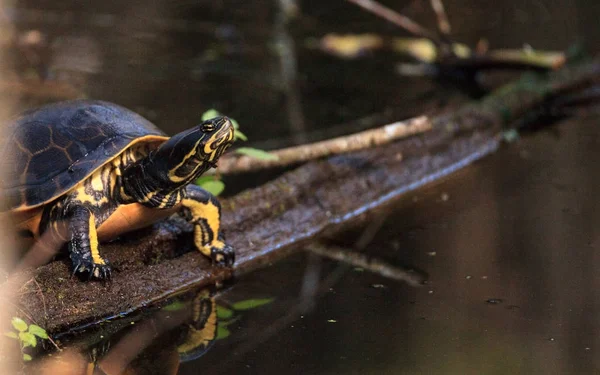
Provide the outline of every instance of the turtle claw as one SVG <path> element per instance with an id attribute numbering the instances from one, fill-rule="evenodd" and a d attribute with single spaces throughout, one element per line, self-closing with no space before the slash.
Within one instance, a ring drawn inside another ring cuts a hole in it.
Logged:
<path id="1" fill-rule="evenodd" d="M 97 264 L 90 262 L 84 261 L 77 263 L 73 271 L 73 276 L 77 273 L 87 273 L 87 279 L 107 280 L 111 280 L 111 266 L 106 261 L 106 264 Z"/>
<path id="2" fill-rule="evenodd" d="M 214 264 L 218 266 L 225 267 L 230 267 L 234 265 L 235 259 L 235 254 L 232 246 L 228 245 L 229 244 L 225 244 L 221 247 L 213 246 L 210 247 L 211 253 L 210 251 L 210 256 Z"/>
<path id="3" fill-rule="evenodd" d="M 111 267 L 107 264 L 94 264 L 91 271 L 90 272 L 89 277 L 94 279 L 103 280 L 107 281 L 111 279 Z"/>

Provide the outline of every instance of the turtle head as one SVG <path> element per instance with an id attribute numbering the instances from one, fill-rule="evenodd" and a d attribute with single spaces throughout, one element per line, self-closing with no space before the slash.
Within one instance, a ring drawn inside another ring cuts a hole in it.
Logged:
<path id="1" fill-rule="evenodd" d="M 127 195 L 132 197 L 141 202 L 148 201 L 152 197 L 158 199 L 188 184 L 212 167 L 216 167 L 216 163 L 225 150 L 232 145 L 234 137 L 234 128 L 231 120 L 226 117 L 217 117 L 206 121 L 194 127 L 173 136 L 145 158 L 127 167 L 124 172 L 124 187 Z"/>
<path id="2" fill-rule="evenodd" d="M 167 185 L 182 185 L 190 182 L 211 168 L 216 168 L 216 163 L 223 153 L 232 145 L 234 137 L 234 128 L 230 119 L 226 117 L 217 117 L 205 121 L 194 127 L 176 135 L 160 146 L 158 150 L 151 156 L 152 160 L 162 178 Z"/>

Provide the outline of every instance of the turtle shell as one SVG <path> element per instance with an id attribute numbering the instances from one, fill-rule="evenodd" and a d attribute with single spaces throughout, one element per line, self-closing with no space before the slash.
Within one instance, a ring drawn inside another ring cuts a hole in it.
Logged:
<path id="1" fill-rule="evenodd" d="M 164 133 L 150 122 L 134 112 L 115 104 L 101 101 L 75 100 L 48 105 L 25 113 L 18 118 L 9 126 L 3 146 L 1 164 L 4 175 L 0 184 L 0 193 L 5 209 L 21 210 L 36 207 L 52 200 L 64 194 L 133 144 L 144 141 L 163 141 L 167 139 Z"/>

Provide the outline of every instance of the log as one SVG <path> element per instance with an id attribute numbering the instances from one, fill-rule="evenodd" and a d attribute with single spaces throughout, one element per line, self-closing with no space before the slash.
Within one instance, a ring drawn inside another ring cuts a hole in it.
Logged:
<path id="1" fill-rule="evenodd" d="M 58 260 L 36 269 L 32 276 L 36 282 L 26 283 L 18 293 L 18 306 L 35 322 L 54 334 L 75 328 L 83 328 L 107 319 L 121 316 L 193 287 L 200 287 L 267 265 L 297 249 L 324 232 L 333 233 L 354 224 L 381 207 L 394 203 L 405 193 L 455 172 L 498 148 L 504 126 L 536 111 L 554 97 L 597 82 L 600 76 L 600 64 L 598 60 L 572 68 L 567 68 L 549 77 L 528 74 L 520 80 L 493 93 L 482 101 L 467 105 L 453 113 L 432 119 L 433 129 L 426 133 L 372 149 L 330 157 L 324 160 L 310 162 L 259 187 L 248 190 L 223 201 L 223 226 L 228 241 L 235 247 L 237 256 L 234 267 L 230 269 L 212 267 L 204 256 L 192 250 L 189 224 L 175 218 L 159 223 L 148 229 L 129 234 L 118 241 L 104 245 L 104 252 L 116 269 L 111 282 L 85 282 L 71 276 L 69 263 L 65 260 Z"/>

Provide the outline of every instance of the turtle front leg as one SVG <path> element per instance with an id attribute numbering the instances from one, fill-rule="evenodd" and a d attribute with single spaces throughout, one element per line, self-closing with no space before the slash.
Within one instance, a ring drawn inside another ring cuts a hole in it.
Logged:
<path id="1" fill-rule="evenodd" d="M 92 212 L 83 206 L 76 206 L 71 212 L 69 223 L 70 234 L 69 251 L 70 256 L 74 269 L 73 273 L 82 272 L 89 272 L 89 276 L 101 279 L 105 279 L 110 278 L 111 272 L 111 268 L 107 259 L 105 259 L 100 255 L 98 247 L 98 239 L 96 229 L 95 218 Z"/>
<path id="2" fill-rule="evenodd" d="M 232 266 L 235 260 L 235 256 L 233 248 L 225 242 L 224 238 L 220 229 L 220 220 L 221 206 L 217 199 L 211 194 L 205 190 L 195 185 L 188 185 L 186 188 L 186 196 L 181 202 L 182 207 L 181 211 L 181 215 L 194 225 L 194 240 L 196 248 L 205 255 L 211 258 L 214 263 L 220 266 Z"/>

